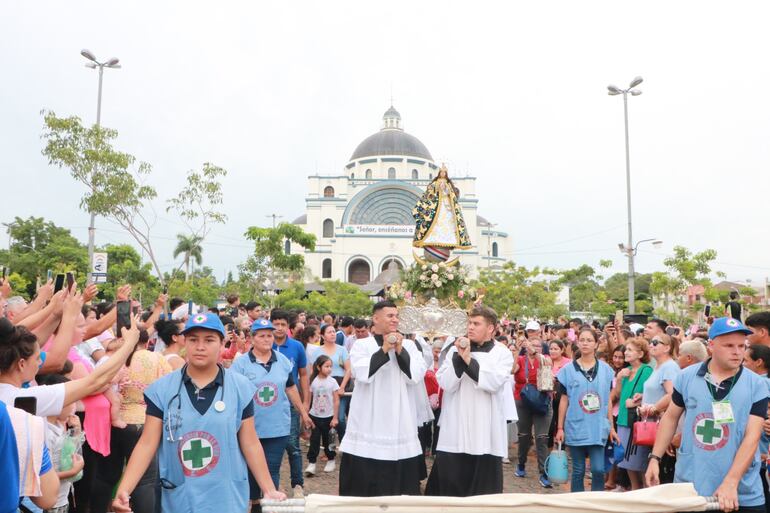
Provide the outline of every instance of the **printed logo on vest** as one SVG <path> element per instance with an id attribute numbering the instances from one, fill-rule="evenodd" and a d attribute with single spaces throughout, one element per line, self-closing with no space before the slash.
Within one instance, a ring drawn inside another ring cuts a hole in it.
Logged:
<path id="1" fill-rule="evenodd" d="M 695 446 L 701 449 L 709 451 L 714 451 L 720 449 L 725 446 L 729 438 L 729 424 L 723 424 L 720 425 L 715 423 L 712 413 L 704 412 L 697 415 L 693 424 L 693 434 Z"/>
<path id="2" fill-rule="evenodd" d="M 600 409 L 600 399 L 598 395 L 594 392 L 589 391 L 585 393 L 580 397 L 579 404 L 581 409 L 586 413 L 592 414 L 598 412 Z"/>
<path id="3" fill-rule="evenodd" d="M 220 446 L 217 440 L 209 433 L 202 431 L 194 431 L 184 435 L 179 443 L 179 458 L 182 465 L 184 475 L 187 477 L 200 477 L 209 473 L 216 467 L 220 458 Z"/>
<path id="4" fill-rule="evenodd" d="M 271 382 L 262 382 L 257 385 L 257 390 L 254 396 L 254 399 L 258 406 L 264 407 L 268 407 L 274 404 L 278 398 L 278 390 L 276 385 Z"/>

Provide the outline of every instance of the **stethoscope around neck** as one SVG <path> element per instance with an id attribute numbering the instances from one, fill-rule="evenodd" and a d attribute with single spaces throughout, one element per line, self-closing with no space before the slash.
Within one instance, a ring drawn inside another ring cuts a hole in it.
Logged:
<path id="1" fill-rule="evenodd" d="M 166 432 L 166 440 L 170 442 L 176 442 L 180 440 L 175 436 L 177 431 L 181 426 L 182 417 L 181 408 L 181 392 L 184 381 L 183 377 L 187 372 L 187 364 L 185 364 L 181 371 L 180 383 L 176 392 L 167 403 L 166 413 L 164 415 L 164 429 Z M 223 379 L 220 389 L 220 400 L 214 402 L 213 408 L 218 413 L 225 411 L 226 406 L 224 400 L 224 392 L 225 380 Z M 224 375 L 224 368 L 219 364 L 216 365 Z M 176 402 L 176 408 L 172 412 L 172 403 Z"/>

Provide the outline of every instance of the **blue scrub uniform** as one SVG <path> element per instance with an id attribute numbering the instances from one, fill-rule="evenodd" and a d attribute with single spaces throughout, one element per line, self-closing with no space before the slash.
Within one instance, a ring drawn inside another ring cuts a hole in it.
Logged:
<path id="1" fill-rule="evenodd" d="M 274 484 L 278 489 L 280 482 L 280 468 L 283 455 L 288 443 L 291 430 L 291 422 L 290 403 L 286 394 L 286 387 L 294 385 L 291 361 L 276 350 L 272 350 L 271 357 L 266 364 L 259 362 L 251 351 L 234 362 L 230 370 L 244 376 L 256 390 L 253 398 L 255 407 L 254 421 L 256 430 L 264 451 L 267 464 Z M 259 499 L 260 493 L 255 478 L 250 476 L 251 500 Z"/>
<path id="2" fill-rule="evenodd" d="M 610 426 L 608 418 L 608 404 L 614 372 L 604 361 L 597 360 L 598 367 L 594 379 L 590 382 L 582 372 L 576 367 L 577 363 L 573 362 L 565 366 L 558 372 L 557 379 L 566 391 L 569 401 L 564 424 L 565 443 L 569 446 L 586 446 L 597 445 L 605 447 L 610 431 Z M 592 402 L 598 399 L 598 409 L 592 408 Z"/>
<path id="3" fill-rule="evenodd" d="M 754 404 L 763 401 L 766 409 L 768 389 L 765 379 L 750 371 L 741 369 L 727 396 L 732 408 L 734 423 L 716 424 L 712 410 L 714 399 L 705 379 L 707 362 L 700 365 L 693 365 L 683 370 L 674 382 L 673 403 L 685 408 L 681 446 L 678 450 L 674 482 L 692 482 L 699 496 L 712 496 L 731 467 L 736 453 L 743 440 L 746 427 Z M 760 506 L 764 504 L 764 496 L 759 474 L 760 462 L 758 447 L 751 463 L 738 485 L 738 500 L 741 507 Z"/>
<path id="4" fill-rule="evenodd" d="M 163 511 L 178 513 L 218 513 L 226 511 L 245 511 L 249 503 L 249 489 L 247 465 L 239 447 L 238 434 L 241 425 L 243 412 L 252 400 L 255 391 L 253 386 L 242 375 L 224 370 L 224 387 L 218 387 L 212 404 L 203 415 L 193 405 L 182 381 L 182 368 L 161 378 L 147 388 L 144 394 L 152 403 L 163 411 L 163 432 L 159 452 L 159 471 L 162 487 L 161 505 Z M 217 411 L 217 401 L 224 401 L 224 411 Z M 169 441 L 169 426 L 174 437 L 174 441 Z"/>
<path id="5" fill-rule="evenodd" d="M 233 362 L 230 371 L 235 372 L 245 377 L 256 389 L 254 396 L 255 412 L 254 419 L 257 432 L 260 439 L 288 436 L 290 434 L 291 420 L 289 407 L 290 403 L 286 394 L 286 386 L 294 383 L 292 375 L 292 363 L 282 354 L 273 349 L 271 358 L 267 365 L 258 362 L 251 351 Z"/>

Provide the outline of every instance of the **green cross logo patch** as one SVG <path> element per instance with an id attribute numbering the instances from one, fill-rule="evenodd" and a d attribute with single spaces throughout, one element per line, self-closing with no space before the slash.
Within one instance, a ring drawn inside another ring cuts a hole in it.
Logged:
<path id="1" fill-rule="evenodd" d="M 725 446 L 729 438 L 729 424 L 716 424 L 711 413 L 704 412 L 697 415 L 693 424 L 693 438 L 696 447 L 709 451 L 714 451 L 720 449 Z"/>
<path id="2" fill-rule="evenodd" d="M 274 404 L 278 398 L 278 390 L 276 385 L 271 382 L 262 382 L 257 385 L 257 390 L 254 396 L 254 399 L 258 406 L 264 407 L 268 407 Z"/>
<path id="3" fill-rule="evenodd" d="M 213 436 L 206 432 L 200 431 L 194 431 L 183 436 L 179 443 L 179 458 L 182 465 L 184 475 L 188 477 L 199 477 L 207 474 L 216 467 L 220 457 L 220 447 L 217 441 Z"/>

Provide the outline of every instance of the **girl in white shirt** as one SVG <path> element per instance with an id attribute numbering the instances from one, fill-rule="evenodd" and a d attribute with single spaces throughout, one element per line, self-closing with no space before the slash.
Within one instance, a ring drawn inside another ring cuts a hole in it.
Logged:
<path id="1" fill-rule="evenodd" d="M 310 440 L 310 445 L 307 457 L 309 464 L 306 469 L 306 474 L 312 477 L 316 472 L 316 462 L 320 449 L 320 444 L 323 440 L 324 450 L 328 460 L 323 472 L 333 472 L 336 466 L 335 462 L 336 452 L 329 447 L 329 431 L 338 425 L 339 395 L 336 393 L 340 387 L 336 380 L 331 376 L 332 370 L 332 361 L 330 357 L 322 354 L 313 362 L 310 387 L 311 399 L 312 403 L 309 412 L 310 417 L 314 424 Z"/>

